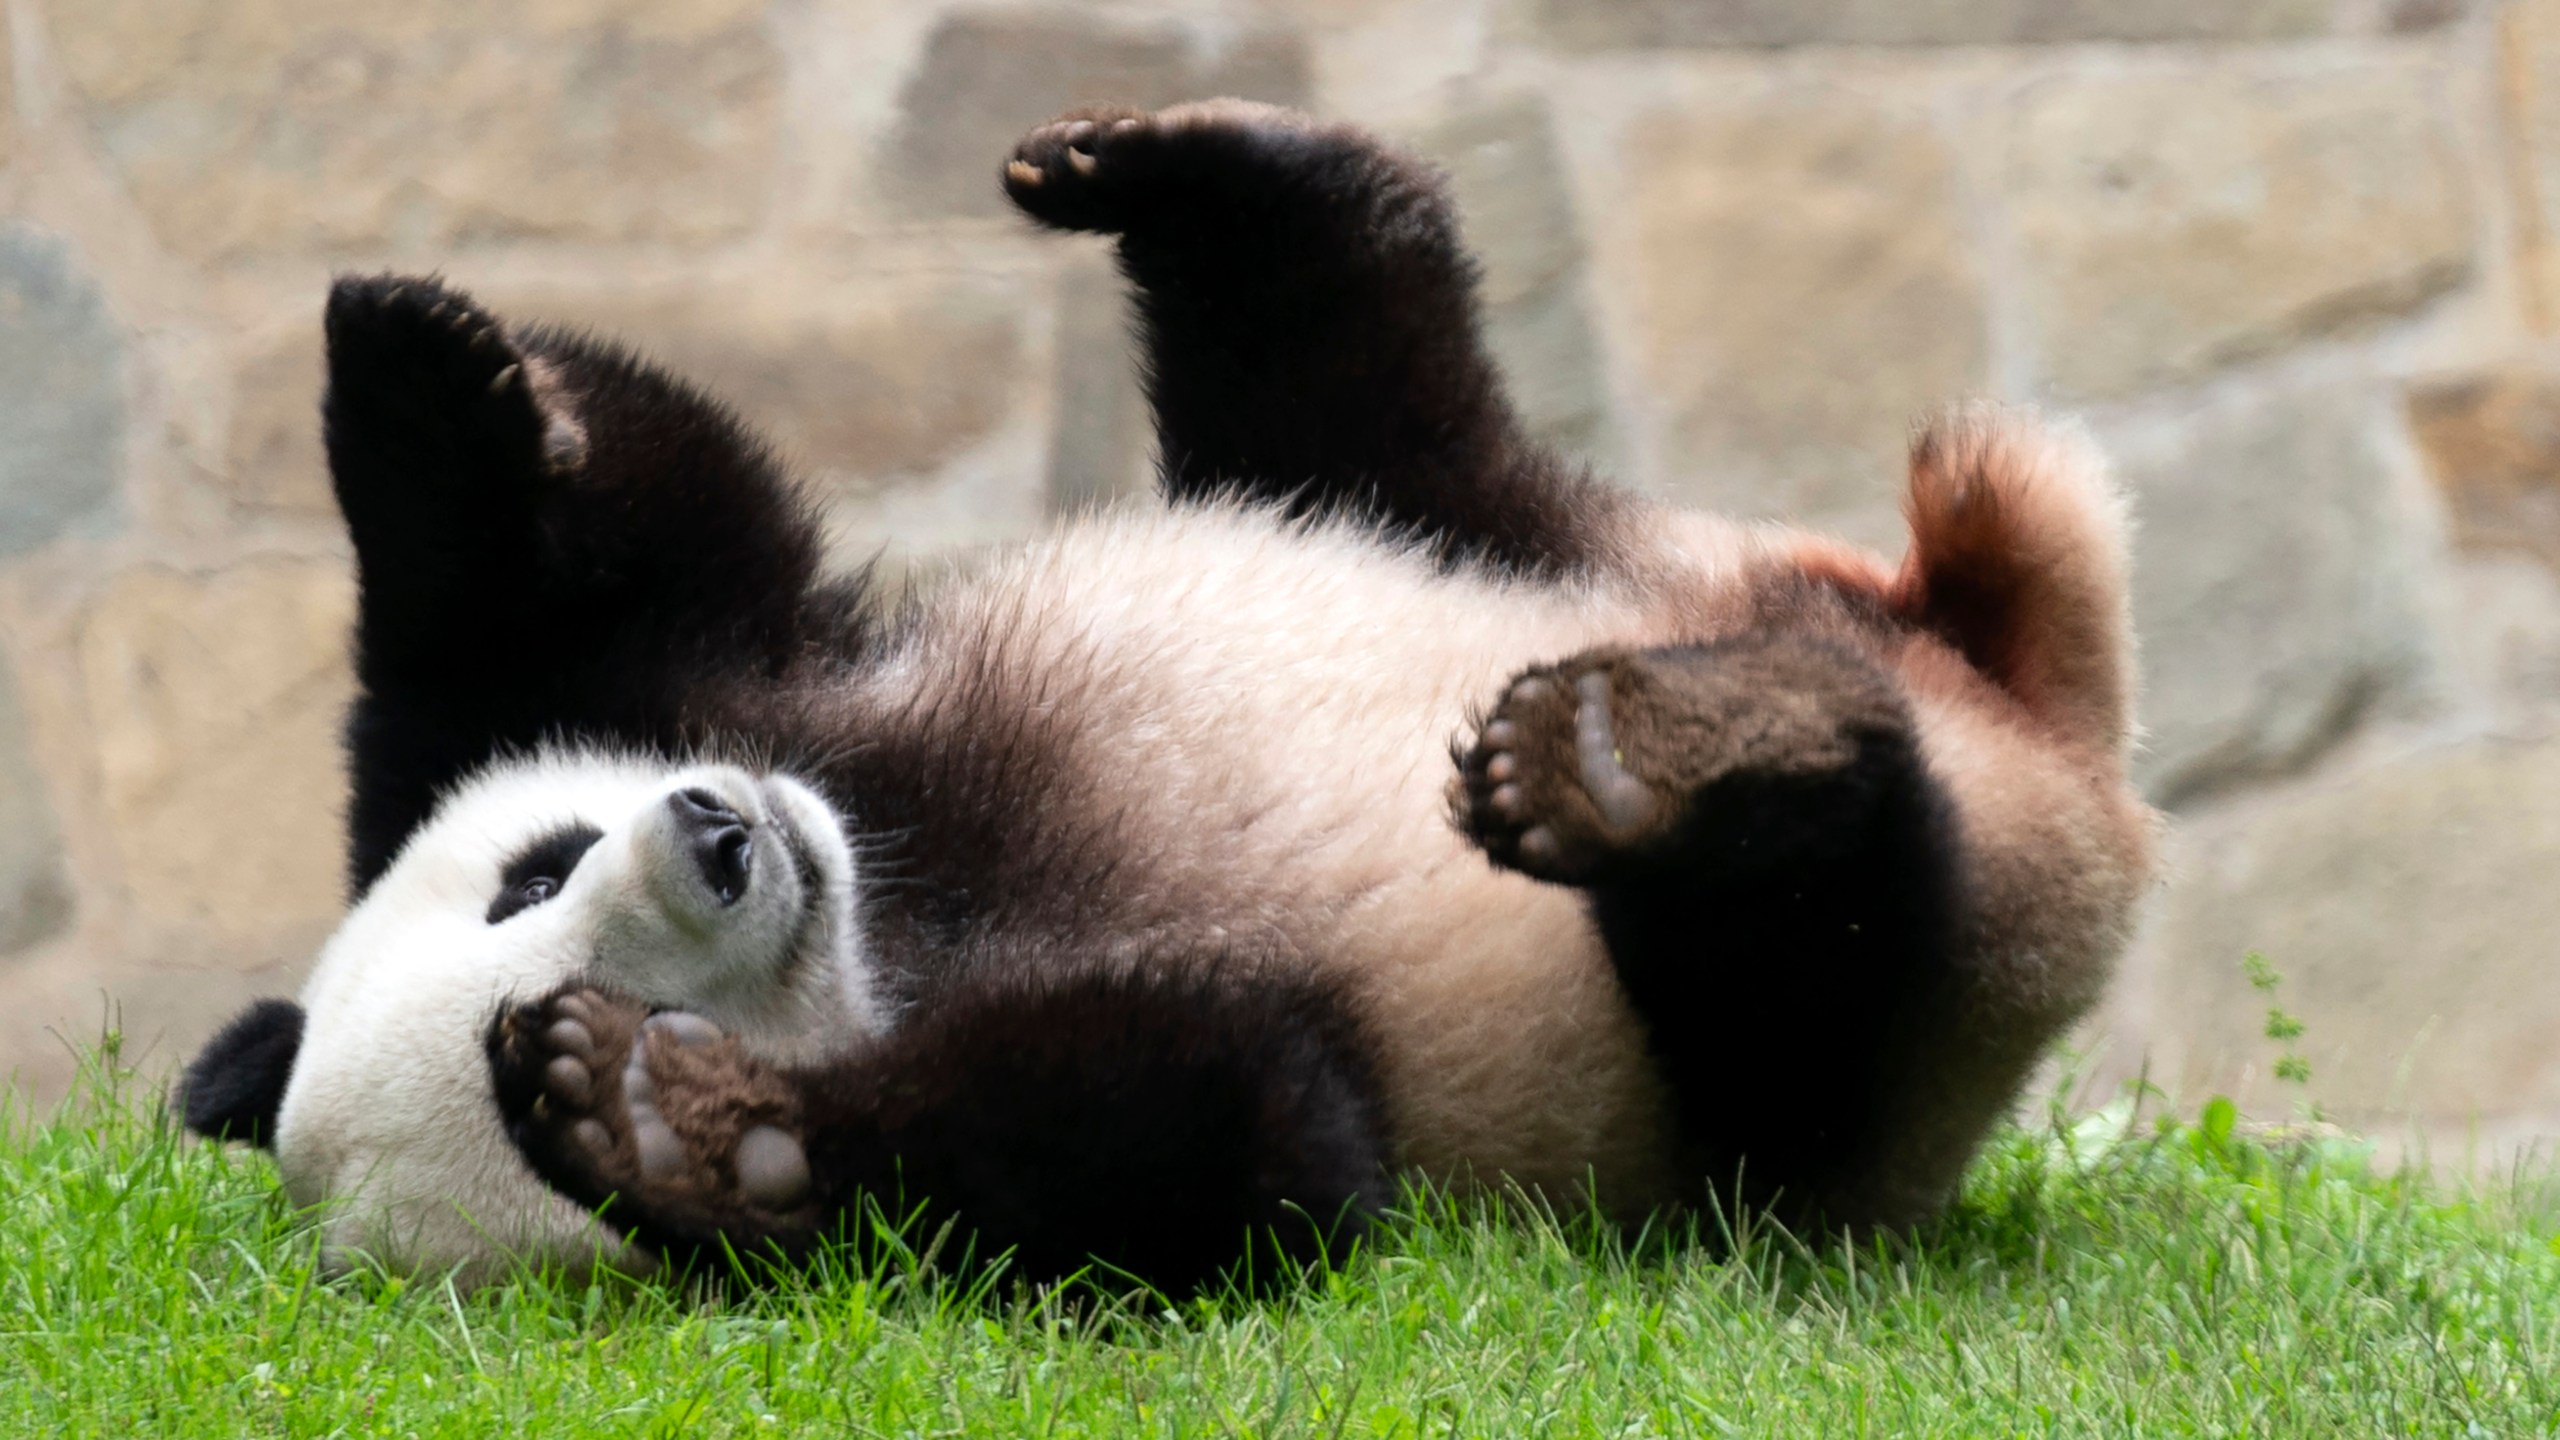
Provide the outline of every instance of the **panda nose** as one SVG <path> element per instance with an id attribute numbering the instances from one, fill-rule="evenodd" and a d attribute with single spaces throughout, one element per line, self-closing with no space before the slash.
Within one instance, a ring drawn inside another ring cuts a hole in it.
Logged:
<path id="1" fill-rule="evenodd" d="M 723 906 L 734 904 L 746 891 L 750 880 L 753 841 L 746 821 L 715 794 L 701 788 L 689 788 L 670 795 L 667 804 L 705 880 Z"/>

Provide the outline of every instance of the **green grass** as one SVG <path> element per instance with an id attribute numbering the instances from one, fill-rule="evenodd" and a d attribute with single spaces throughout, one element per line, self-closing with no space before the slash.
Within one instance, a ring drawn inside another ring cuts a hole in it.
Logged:
<path id="1" fill-rule="evenodd" d="M 1046 1305 L 999 1287 L 992 1300 L 894 1265 L 720 1302 L 649 1284 L 592 1286 L 530 1276 L 476 1295 L 430 1280 L 320 1277 L 308 1225 L 279 1202 L 262 1158 L 184 1143 L 130 1081 L 92 1085 L 55 1117 L 13 1122 L 0 1150 L 0 1435 L 1498 1435 L 2560 1435 L 2560 1246 L 2515 1185 L 2464 1194 L 2416 1177 L 2373 1174 L 2352 1145 L 2270 1146 L 2235 1133 L 2227 1105 L 2167 1129 L 2117 1113 L 2003 1135 L 1977 1168 L 1957 1213 L 1916 1240 L 1808 1248 L 1773 1234 L 1745 1235 L 1731 1260 L 1690 1245 L 1624 1240 L 1533 1213 L 1420 1200 L 1372 1251 L 1281 1301 Z"/>

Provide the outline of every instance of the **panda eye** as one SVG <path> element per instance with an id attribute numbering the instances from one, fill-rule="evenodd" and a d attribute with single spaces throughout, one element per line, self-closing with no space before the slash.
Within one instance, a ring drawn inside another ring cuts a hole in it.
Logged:
<path id="1" fill-rule="evenodd" d="M 487 912 L 486 923 L 494 925 L 556 897 L 586 851 L 602 838 L 603 831 L 587 824 L 573 824 L 540 838 L 513 858 L 502 870 L 499 890 Z"/>

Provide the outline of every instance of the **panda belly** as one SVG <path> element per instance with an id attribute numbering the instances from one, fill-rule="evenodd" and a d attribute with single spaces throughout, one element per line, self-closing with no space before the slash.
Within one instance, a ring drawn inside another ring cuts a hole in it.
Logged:
<path id="1" fill-rule="evenodd" d="M 1668 1196 L 1670 1122 L 1644 1039 L 1578 893 L 1495 869 L 1447 820 L 1450 742 L 1520 669 L 1607 642 L 1645 642 L 1679 606 L 1641 603 L 1604 585 L 1510 582 L 1450 573 L 1352 527 L 1298 527 L 1257 511 L 1209 508 L 1086 523 L 1000 567 L 943 608 L 950 636 L 1001 634 L 1009 670 L 1048 679 L 1025 694 L 1075 693 L 1074 763 L 1126 816 L 1129 927 L 1203 945 L 1299 959 L 1344 985 L 1377 1039 L 1389 1121 L 1408 1167 L 1438 1178 L 1508 1179 L 1565 1196 L 1592 1184 L 1611 1209 L 1648 1207 Z M 991 628 L 995 616 L 1037 617 Z"/>

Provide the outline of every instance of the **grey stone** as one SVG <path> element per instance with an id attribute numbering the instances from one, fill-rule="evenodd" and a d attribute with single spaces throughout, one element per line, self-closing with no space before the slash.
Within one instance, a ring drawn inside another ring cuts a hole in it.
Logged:
<path id="1" fill-rule="evenodd" d="M 2168 66 L 2067 76 L 2028 88 L 2007 117 L 2003 184 L 2037 365 L 2047 387 L 2069 398 L 2119 397 L 2321 337 L 2356 333 L 2411 312 L 2470 277 L 2476 224 L 2442 74 L 2429 60 L 2403 57 L 2306 67 L 2254 54 Z"/>
<path id="2" fill-rule="evenodd" d="M 264 343 L 250 347 L 235 370 L 226 477 L 229 495 L 244 506 L 335 519 L 336 512 L 321 435 L 320 403 L 326 379 L 320 327 L 316 319 L 261 337 Z"/>
<path id="3" fill-rule="evenodd" d="M 1607 216 L 1612 261 L 1623 254 L 1637 369 L 1663 429 L 1659 452 L 1666 487 L 1692 501 L 1757 515 L 1828 514 L 1891 495 L 1913 418 L 1980 388 L 1987 378 L 1988 324 L 1983 285 L 1958 197 L 1951 150 L 1924 106 L 1879 90 L 1788 77 L 1757 85 L 1716 85 L 1638 116 L 1624 141 L 1631 194 Z"/>
<path id="4" fill-rule="evenodd" d="M 540 4 L 460 7 L 403 0 L 41 0 L 63 73 L 104 152 L 168 249 L 198 259 L 400 248 L 441 258 L 458 245 L 533 237 L 696 244 L 732 237 L 755 224 L 769 195 L 778 146 L 783 64 L 768 27 L 768 0 L 543 0 Z"/>
<path id="5" fill-rule="evenodd" d="M 1808 44 L 1932 45 L 2101 40 L 2140 41 L 2249 40 L 2321 33 L 2331 25 L 2332 0 L 1538 0 L 1537 23 L 1544 36 L 1568 48 L 1661 47 L 1775 47 Z"/>
<path id="6" fill-rule="evenodd" d="M 483 296 L 499 314 L 566 323 L 625 339 L 641 352 L 736 408 L 758 433 L 825 485 L 858 488 L 925 476 L 996 429 L 1020 406 L 1029 379 L 1022 287 L 1009 277 L 959 270 L 865 273 L 846 283 L 825 283 L 779 270 L 750 283 L 616 288 L 605 292 L 483 287 Z"/>
<path id="7" fill-rule="evenodd" d="M 87 607 L 75 641 L 102 818 L 132 917 L 208 950 L 264 963 L 325 931 L 340 912 L 344 788 L 337 734 L 352 687 L 348 650 L 355 603 L 354 577 L 343 563 L 269 556 L 203 574 L 146 565 L 125 571 Z"/>
<path id="8" fill-rule="evenodd" d="M 1107 102 L 1151 109 L 1186 99 L 1227 96 L 1303 106 L 1311 88 L 1304 44 L 1292 31 L 1253 31 L 1214 48 L 1185 25 L 1119 22 L 1062 10 L 961 12 L 944 18 L 927 39 L 923 55 L 901 90 L 901 121 L 893 129 L 882 166 L 893 191 L 912 207 L 925 213 L 995 215 L 1006 212 L 996 180 L 998 161 L 1025 130 L 1075 105 Z"/>
<path id="9" fill-rule="evenodd" d="M 60 931 L 72 914 L 73 894 L 66 860 L 42 778 L 30 753 L 26 724 L 16 697 L 14 677 L 0 664 L 0 956 L 18 952 Z"/>
<path id="10" fill-rule="evenodd" d="M 124 424 L 123 337 L 95 285 L 61 239 L 31 226 L 0 224 L 0 557 L 26 552 L 81 524 L 106 521 L 117 511 Z"/>
<path id="11" fill-rule="evenodd" d="M 2234 778 L 2285 770 L 2313 757 L 2374 707 L 2421 692 L 2432 676 L 2423 584 L 2428 528 L 2396 471 L 2393 396 L 2377 381 L 2305 386 L 2221 400 L 2177 427 L 2109 439 L 2138 516 L 2134 589 L 2145 671 L 2143 718 L 2150 739 L 2136 772 L 2155 800 L 2175 804 Z"/>
<path id="12" fill-rule="evenodd" d="M 1050 502 L 1053 512 L 1070 513 L 1147 489 L 1153 475 L 1153 439 L 1148 408 L 1139 383 L 1125 283 L 1113 267 L 1096 255 L 1068 265 L 1060 276 L 1054 390 L 1056 408 L 1049 460 Z"/>
<path id="13" fill-rule="evenodd" d="M 2393 33 L 2416 33 L 2442 28 L 2463 19 L 2471 10 L 2470 0 L 2390 0 L 2383 13 L 2384 26 Z"/>
<path id="14" fill-rule="evenodd" d="M 1532 96 L 1503 96 L 1466 106 L 1420 139 L 1420 148 L 1446 168 L 1471 248 L 1483 265 L 1481 294 L 1488 343 L 1506 373 L 1514 402 L 1531 432 L 1576 455 L 1609 449 L 1605 375 L 1587 300 L 1590 282 L 1577 210 L 1545 102 Z"/>
<path id="15" fill-rule="evenodd" d="M 2414 1114 L 2447 1122 L 2444 1136 L 2472 1117 L 2560 1113 L 2560 884 L 2560 742 L 2482 742 L 2298 787 L 2184 823 L 2174 849 L 2174 877 L 2125 976 L 2130 1025 L 2161 1052 L 2156 1074 L 2189 1096 L 2241 1088 L 2252 1070 L 2263 1078 L 2279 1048 L 2262 1034 L 2268 1001 L 2244 982 L 2241 959 L 2259 950 L 2284 978 L 2272 1001 L 2305 1022 L 2298 1048 L 2314 1068 L 2308 1094 L 2341 1119 L 2366 1125 Z"/>

